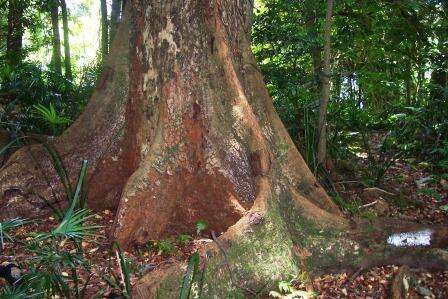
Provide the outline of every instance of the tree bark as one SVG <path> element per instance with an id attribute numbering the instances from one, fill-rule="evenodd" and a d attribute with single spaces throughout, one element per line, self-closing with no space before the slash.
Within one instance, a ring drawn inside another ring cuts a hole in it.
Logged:
<path id="1" fill-rule="evenodd" d="M 21 60 L 22 52 L 22 42 L 24 31 L 23 16 L 25 5 L 22 0 L 8 0 L 8 22 L 7 45 L 7 55 L 6 55 L 9 66 L 15 67 Z"/>
<path id="2" fill-rule="evenodd" d="M 216 236 L 215 242 L 200 249 L 204 268 L 203 297 L 221 298 L 230 292 L 242 292 L 248 296 L 272 287 L 275 282 L 300 272 L 319 273 L 337 269 L 367 267 L 393 261 L 402 264 L 417 263 L 437 268 L 448 268 L 445 252 L 437 249 L 447 245 L 446 230 L 431 227 L 431 247 L 415 259 L 416 250 L 405 250 L 385 244 L 387 237 L 399 225 L 369 224 L 352 227 L 315 179 L 297 150 L 275 111 L 259 69 L 251 51 L 249 37 L 252 7 L 250 1 L 219 0 L 211 1 L 128 1 L 124 20 L 120 25 L 102 76 L 85 112 L 65 133 L 53 142 L 75 182 L 82 161 L 87 159 L 90 165 L 87 177 L 89 205 L 93 210 L 116 209 L 117 213 L 112 236 L 125 247 L 183 233 L 194 233 L 196 224 L 200 219 L 209 222 L 209 232 Z M 42 215 L 47 209 L 37 194 L 51 199 L 52 190 L 59 191 L 61 187 L 50 161 L 41 146 L 34 145 L 17 151 L 0 171 L 1 218 Z M 136 298 L 177 298 L 185 264 L 173 264 L 144 278 L 136 288 Z M 407 232 L 417 228 L 408 226 Z"/>
<path id="3" fill-rule="evenodd" d="M 66 0 L 60 0 L 62 15 L 63 25 L 64 47 L 64 55 L 65 71 L 66 77 L 68 80 L 72 80 L 73 78 L 71 66 L 71 56 L 70 49 L 69 34 L 68 13 L 66 4 Z"/>
<path id="4" fill-rule="evenodd" d="M 444 1 L 441 6 L 439 13 L 439 17 L 443 20 L 441 23 L 442 25 L 437 35 L 437 43 L 438 53 L 434 55 L 433 68 L 431 76 L 431 81 L 432 86 L 430 92 L 430 96 L 433 102 L 437 104 L 441 102 L 446 101 L 447 96 L 445 91 L 448 86 L 448 70 L 447 72 L 448 64 L 447 62 L 448 58 L 448 32 L 447 34 L 448 26 L 448 2 Z"/>
<path id="5" fill-rule="evenodd" d="M 124 13 L 126 5 L 127 0 L 126 2 L 126 0 L 122 0 L 122 5 L 121 9 L 122 13 Z"/>
<path id="6" fill-rule="evenodd" d="M 59 23 L 59 0 L 55 0 L 50 2 L 50 11 L 52 27 L 52 48 L 53 46 L 52 61 L 53 69 L 56 74 L 61 75 L 62 73 L 61 44 L 60 40 Z"/>
<path id="7" fill-rule="evenodd" d="M 318 130 L 318 144 L 317 163 L 318 165 L 325 166 L 327 155 L 327 126 L 326 122 L 327 116 L 327 108 L 329 100 L 330 94 L 331 61 L 331 32 L 332 24 L 333 4 L 333 0 L 327 0 L 327 11 L 325 23 L 324 36 L 325 43 L 324 46 L 324 59 L 323 63 L 322 86 L 321 98 L 319 111 Z"/>
<path id="8" fill-rule="evenodd" d="M 101 53 L 104 60 L 107 55 L 108 55 L 109 51 L 109 30 L 107 4 L 106 0 L 101 0 Z"/>
<path id="9" fill-rule="evenodd" d="M 110 22 L 110 43 L 112 43 L 114 38 L 115 37 L 119 22 L 120 22 L 122 5 L 122 0 L 113 0 L 112 2 L 112 6 Z"/>
<path id="10" fill-rule="evenodd" d="M 319 18 L 317 10 L 313 1 L 308 0 L 304 3 L 307 3 L 305 12 L 306 14 L 306 19 L 310 21 L 306 23 L 306 27 L 309 37 L 313 44 L 310 49 L 311 56 L 313 65 L 313 81 L 314 85 L 313 88 L 313 92 L 317 95 L 321 89 L 322 58 L 322 46 L 319 40 L 319 25 L 318 18 Z"/>

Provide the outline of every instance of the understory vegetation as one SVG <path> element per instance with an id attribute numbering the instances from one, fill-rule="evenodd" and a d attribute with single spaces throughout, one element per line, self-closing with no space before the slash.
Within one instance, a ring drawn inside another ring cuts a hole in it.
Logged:
<path id="1" fill-rule="evenodd" d="M 447 67 L 447 37 L 446 4 L 426 1 L 376 2 L 342 1 L 335 6 L 332 30 L 332 69 L 329 75 L 332 86 L 327 116 L 329 157 L 336 163 L 341 160 L 352 160 L 361 154 L 367 155 L 369 180 L 380 181 L 385 169 L 391 160 L 400 158 L 425 163 L 430 170 L 440 174 L 447 173 L 447 155 L 448 121 L 445 116 L 448 110 Z M 311 168 L 316 168 L 316 132 L 319 103 L 321 95 L 323 35 L 322 30 L 326 9 L 326 1 L 299 1 L 295 2 L 263 0 L 259 4 L 254 23 L 253 49 L 261 67 L 278 112 Z M 378 140 L 373 144 L 371 134 L 378 134 Z M 378 146 L 378 151 L 374 151 L 373 145 Z"/>
<path id="2" fill-rule="evenodd" d="M 0 61 L 1 98 L 2 108 L 0 112 L 0 122 L 3 129 L 8 131 L 13 136 L 19 136 L 23 134 L 34 134 L 56 136 L 62 133 L 80 114 L 93 90 L 100 67 L 91 67 L 82 69 L 77 82 L 73 82 L 60 75 L 56 74 L 51 70 L 32 62 L 24 62 L 12 68 L 5 63 Z"/>
<path id="3" fill-rule="evenodd" d="M 331 34 L 331 74 L 324 73 L 324 32 L 328 1 L 260 0 L 256 1 L 253 25 L 253 49 L 278 113 L 311 170 L 347 216 L 371 219 L 381 216 L 396 216 L 428 223 L 448 225 L 448 5 L 446 1 L 413 0 L 399 1 L 336 1 L 332 13 Z M 181 232 L 170 238 L 151 241 L 126 253 L 107 239 L 115 211 L 92 212 L 87 207 L 85 176 L 89 161 L 84 162 L 76 184 L 72 186 L 60 157 L 50 143 L 53 138 L 62 134 L 81 114 L 94 90 L 110 45 L 104 34 L 113 39 L 113 11 L 101 17 L 109 27 L 99 29 L 91 42 L 96 44 L 94 61 L 81 61 L 86 48 L 73 47 L 71 59 L 61 47 L 71 47 L 67 42 L 55 44 L 51 12 L 55 5 L 60 10 L 60 0 L 33 1 L 11 0 L 0 2 L 0 169 L 22 145 L 39 143 L 44 145 L 63 184 L 65 205 L 53 205 L 53 198 L 43 198 L 53 213 L 48 219 L 11 219 L 0 223 L 0 263 L 20 268 L 21 274 L 10 283 L 0 283 L 0 298 L 131 298 L 133 286 L 139 277 L 172 261 L 189 261 L 182 284 L 179 288 L 179 298 L 200 298 L 202 267 L 197 248 L 214 239 L 206 221 L 198 221 L 196 235 Z M 331 296 L 360 296 L 371 295 L 376 299 L 389 292 L 387 288 L 398 268 L 392 266 L 380 268 L 366 274 L 372 282 L 350 280 L 347 275 L 315 278 L 291 277 L 291 281 L 279 281 L 275 290 L 265 290 L 260 294 L 277 298 L 310 298 L 324 294 Z M 427 289 L 433 296 L 448 296 L 448 275 L 444 273 L 431 274 L 420 272 L 411 284 L 420 296 Z M 319 115 L 324 79 L 327 75 L 331 84 L 325 122 L 327 151 L 324 163 L 318 162 Z M 82 15 L 93 9 L 91 1 L 80 1 L 74 14 L 68 16 L 72 29 L 66 29 L 72 37 L 79 37 Z M 63 33 L 62 16 L 58 16 L 57 28 Z M 9 22 L 15 13 L 20 25 Z M 229 294 L 229 298 L 245 298 L 242 294 Z M 121 0 L 108 3 L 120 6 Z"/>
<path id="4" fill-rule="evenodd" d="M 326 1 L 275 1 L 265 0 L 259 2 L 256 10 L 253 33 L 253 50 L 258 60 L 278 112 L 289 132 L 309 166 L 342 208 L 350 212 L 360 212 L 361 198 L 349 200 L 339 192 L 337 184 L 352 184 L 346 188 L 363 187 L 379 187 L 389 190 L 406 179 L 403 166 L 427 173 L 427 181 L 445 183 L 448 176 L 448 136 L 447 35 L 447 3 L 436 1 L 411 1 L 389 2 L 342 1 L 334 5 L 331 29 L 331 73 L 325 74 L 323 68 L 325 15 L 328 10 Z M 327 161 L 321 165 L 317 158 L 319 129 L 319 111 L 322 98 L 323 78 L 328 75 L 331 85 L 326 121 L 327 131 Z M 430 193 L 444 203 L 436 187 L 423 192 Z M 413 205 L 416 201 L 400 199 L 400 206 Z M 447 205 L 441 205 L 441 210 L 446 210 Z"/>

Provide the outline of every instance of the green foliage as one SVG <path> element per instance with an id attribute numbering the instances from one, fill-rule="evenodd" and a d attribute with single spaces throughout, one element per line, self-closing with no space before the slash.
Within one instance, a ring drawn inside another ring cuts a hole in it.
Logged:
<path id="1" fill-rule="evenodd" d="M 355 215 L 359 213 L 359 208 L 361 205 L 362 204 L 358 201 L 360 200 L 355 200 L 347 201 L 338 194 L 336 194 L 332 196 L 332 197 L 334 201 L 339 207 L 348 212 L 352 215 Z"/>
<path id="2" fill-rule="evenodd" d="M 288 299 L 301 298 L 306 299 L 315 297 L 315 294 L 310 292 L 302 291 L 297 290 L 293 285 L 291 281 L 279 281 L 278 286 L 279 292 L 275 291 L 271 291 L 269 294 L 271 297 L 276 298 Z"/>
<path id="3" fill-rule="evenodd" d="M 434 148 L 430 153 L 431 153 L 430 157 L 432 157 L 431 161 L 432 160 L 436 169 L 440 169 L 442 171 L 446 173 L 448 173 L 448 140 L 444 140 L 441 144 L 437 144 Z"/>
<path id="4" fill-rule="evenodd" d="M 278 286 L 279 290 L 283 293 L 291 293 L 296 290 L 295 289 L 290 281 L 280 281 L 278 284 Z"/>
<path id="5" fill-rule="evenodd" d="M 79 242 L 95 235 L 95 231 L 99 226 L 86 224 L 94 217 L 85 207 L 83 200 L 83 191 L 87 169 L 87 161 L 83 161 L 75 192 L 71 192 L 71 187 L 67 186 L 67 195 L 70 205 L 60 218 L 61 222 L 53 229 L 48 232 L 43 232 L 36 234 L 28 241 L 27 248 L 33 255 L 27 262 L 28 272 L 23 276 L 20 289 L 14 290 L 7 288 L 2 291 L 13 299 L 15 295 L 20 298 L 29 297 L 44 297 L 61 296 L 65 298 L 83 298 L 88 282 L 81 286 L 79 278 L 79 267 L 90 272 L 91 267 L 83 252 Z M 27 223 L 21 219 L 14 219 L 0 224 L 1 239 L 12 239 L 7 231 Z M 48 150 L 53 150 L 54 163 L 61 162 L 60 168 L 65 169 L 56 151 L 49 145 Z M 71 242 L 76 251 L 66 251 L 63 245 L 67 242 Z M 57 210 L 60 214 L 62 211 Z"/>
<path id="6" fill-rule="evenodd" d="M 435 189 L 429 188 L 422 188 L 418 190 L 417 193 L 420 194 L 430 197 L 431 197 L 438 201 L 442 200 L 442 197 L 439 192 L 438 193 Z"/>
<path id="7" fill-rule="evenodd" d="M 242 299 L 246 298 L 246 297 L 242 290 L 238 289 L 234 290 L 228 290 L 225 298 L 228 299 Z"/>
<path id="8" fill-rule="evenodd" d="M 119 261 L 120 270 L 122 278 L 122 287 L 123 285 L 122 293 L 125 298 L 131 298 L 132 296 L 132 287 L 130 277 L 131 276 L 130 265 L 129 261 L 126 258 L 118 243 L 115 243 L 117 257 Z"/>
<path id="9" fill-rule="evenodd" d="M 115 293 L 119 293 L 125 298 L 132 298 L 132 292 L 131 275 L 135 268 L 133 264 L 131 259 L 129 259 L 121 249 L 118 243 L 115 242 L 112 249 L 113 249 L 116 259 L 118 265 L 119 271 L 118 276 L 113 270 L 113 266 L 111 263 L 111 259 L 109 259 L 109 263 L 107 267 L 109 275 L 102 275 L 103 280 L 111 287 L 113 288 Z M 95 298 L 103 297 L 104 293 L 101 289 L 95 296 Z"/>
<path id="10" fill-rule="evenodd" d="M 73 242 L 76 248 L 81 248 L 78 242 L 86 238 L 95 236 L 94 232 L 99 226 L 86 224 L 93 216 L 87 209 L 80 207 L 81 192 L 87 169 L 87 163 L 85 160 L 82 166 L 75 193 L 71 199 L 69 208 L 66 210 L 60 224 L 48 233 L 41 233 L 36 235 L 33 242 L 30 246 L 31 251 L 35 253 L 35 256 L 31 262 L 35 270 L 30 272 L 25 278 L 25 284 L 32 289 L 39 290 L 47 296 L 51 296 L 59 294 L 68 297 L 74 296 L 80 299 L 87 285 L 80 287 L 78 277 L 78 267 L 89 268 L 89 263 L 80 251 L 75 254 L 70 252 L 62 251 L 59 245 L 66 240 Z M 66 275 L 60 269 L 69 268 L 71 273 L 70 277 L 75 286 L 74 290 L 69 286 Z"/>
<path id="11" fill-rule="evenodd" d="M 193 284 L 193 283 L 199 272 L 199 269 L 200 257 L 198 252 L 195 252 L 190 258 L 188 264 L 186 272 L 183 278 L 182 284 L 179 296 L 179 299 L 186 299 L 190 298 L 190 294 Z"/>
<path id="12" fill-rule="evenodd" d="M 179 235 L 177 239 L 179 244 L 182 246 L 184 246 L 188 244 L 192 239 L 192 237 L 190 235 L 182 234 L 180 235 Z"/>
<path id="13" fill-rule="evenodd" d="M 54 135 L 59 135 L 81 112 L 84 108 L 87 100 L 92 92 L 95 84 L 98 73 L 97 69 L 85 69 L 92 74 L 80 74 L 83 78 L 76 84 L 51 72 L 34 63 L 26 62 L 20 64 L 13 69 L 0 61 L 0 103 L 7 103 L 0 106 L 0 125 L 16 135 L 18 132 Z"/>
<path id="14" fill-rule="evenodd" d="M 91 271 L 89 263 L 86 259 L 77 242 L 76 237 L 80 235 L 85 236 L 93 236 L 92 226 L 85 226 L 80 222 L 76 222 L 76 230 L 74 222 L 71 218 L 78 219 L 77 218 L 78 210 L 74 214 L 67 213 L 64 221 L 74 224 L 71 230 L 61 230 L 62 223 L 55 228 L 52 233 L 40 233 L 35 235 L 32 239 L 28 241 L 27 248 L 32 254 L 32 257 L 27 261 L 28 271 L 22 278 L 20 293 L 26 293 L 28 296 L 49 297 L 58 295 L 67 298 L 73 297 L 78 298 L 82 298 L 87 284 L 80 285 L 78 268 L 82 268 L 88 271 Z M 75 252 L 63 250 L 63 245 L 67 240 L 79 249 Z M 74 229 L 78 235 L 73 235 Z M 69 219 L 67 215 L 72 215 Z M 58 231 L 57 235 L 54 231 Z"/>
<path id="15" fill-rule="evenodd" d="M 79 285 L 78 272 L 78 267 L 82 267 L 89 270 L 89 264 L 81 252 L 75 254 L 61 250 L 58 242 L 54 240 L 50 240 L 44 244 L 36 242 L 28 247 L 35 255 L 29 262 L 29 271 L 23 278 L 22 285 L 26 286 L 31 294 L 42 294 L 44 297 L 49 296 L 61 295 L 67 298 L 71 297 L 82 298 L 80 295 L 84 292 L 85 286 Z M 70 285 L 70 281 L 74 283 L 74 287 Z M 69 269 L 65 273 L 63 269 Z"/>
<path id="16" fill-rule="evenodd" d="M 444 107 L 433 106 L 432 101 L 420 106 L 406 106 L 402 107 L 398 106 L 394 107 L 395 113 L 390 116 L 387 121 L 387 126 L 391 129 L 392 146 L 406 153 L 410 156 L 419 156 L 424 158 L 431 162 L 435 163 L 436 168 L 440 169 L 444 168 L 444 164 L 448 159 L 447 141 L 448 139 L 448 122 L 445 115 L 448 110 L 448 104 L 444 104 Z"/>
<path id="17" fill-rule="evenodd" d="M 47 107 L 41 104 L 33 105 L 35 116 L 36 114 L 37 118 L 42 119 L 51 129 L 53 133 L 53 135 L 56 135 L 64 129 L 65 125 L 69 124 L 71 121 L 68 117 L 60 116 L 56 111 L 52 103 L 50 103 L 49 107 Z"/>
<path id="18" fill-rule="evenodd" d="M 85 225 L 86 222 L 94 216 L 90 211 L 85 208 L 86 203 L 81 201 L 82 197 L 81 194 L 87 171 L 87 161 L 84 161 L 81 168 L 81 172 L 78 181 L 75 192 L 70 200 L 70 206 L 65 212 L 64 216 L 60 224 L 48 234 L 41 234 L 37 236 L 40 239 L 56 238 L 63 239 L 67 238 L 76 241 L 81 241 L 88 236 L 94 236 L 94 231 L 99 228 L 99 226 L 89 225 Z"/>
<path id="19" fill-rule="evenodd" d="M 62 239 L 67 238 L 80 241 L 88 236 L 95 236 L 94 231 L 100 227 L 98 226 L 84 225 L 88 220 L 95 216 L 88 211 L 90 210 L 83 209 L 70 213 L 66 213 L 61 223 L 51 232 L 51 236 L 53 237 Z M 50 237 L 50 235 L 44 236 L 41 238 Z"/>
<path id="20" fill-rule="evenodd" d="M 446 7 L 435 2 L 413 1 L 396 3 L 353 1 L 340 1 L 335 3 L 334 20 L 332 31 L 332 89 L 327 119 L 329 154 L 334 159 L 356 158 L 357 153 L 351 149 L 356 148 L 363 152 L 370 152 L 369 141 L 372 133 L 379 132 L 387 136 L 381 147 L 381 158 L 372 153 L 367 156 L 366 182 L 373 185 L 378 184 L 393 161 L 398 158 L 412 157 L 429 161 L 435 171 L 448 171 L 448 126 L 446 116 L 448 110 L 446 72 L 446 46 L 447 34 Z M 253 51 L 266 78 L 268 88 L 274 100 L 274 104 L 289 132 L 310 167 L 315 171 L 315 159 L 317 132 L 317 117 L 320 94 L 323 25 L 325 14 L 325 2 L 311 1 L 259 0 L 255 14 L 253 32 Z"/>
<path id="21" fill-rule="evenodd" d="M 8 233 L 8 231 L 23 225 L 27 223 L 27 220 L 20 218 L 16 218 L 14 219 L 8 220 L 1 222 L 0 223 L 0 244 L 2 249 L 4 248 L 5 242 L 6 241 L 13 241 L 13 239 Z"/>
<path id="22" fill-rule="evenodd" d="M 172 254 L 176 249 L 176 248 L 173 242 L 167 239 L 163 239 L 155 242 L 155 245 L 158 252 L 158 254 L 162 254 L 167 255 Z"/>
<path id="23" fill-rule="evenodd" d="M 13 287 L 8 285 L 1 289 L 0 299 L 19 299 L 28 298 L 27 293 L 25 288 L 21 286 L 17 287 Z"/>
<path id="24" fill-rule="evenodd" d="M 197 235 L 199 235 L 205 230 L 208 228 L 208 222 L 204 220 L 199 220 L 196 225 L 196 229 Z"/>

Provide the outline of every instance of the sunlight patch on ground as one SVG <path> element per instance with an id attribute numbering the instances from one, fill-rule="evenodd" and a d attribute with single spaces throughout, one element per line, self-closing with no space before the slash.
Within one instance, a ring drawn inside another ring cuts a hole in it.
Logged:
<path id="1" fill-rule="evenodd" d="M 431 238 L 433 233 L 430 229 L 420 231 L 394 234 L 388 237 L 387 242 L 390 245 L 401 247 L 405 247 L 426 246 L 430 246 L 431 242 Z"/>

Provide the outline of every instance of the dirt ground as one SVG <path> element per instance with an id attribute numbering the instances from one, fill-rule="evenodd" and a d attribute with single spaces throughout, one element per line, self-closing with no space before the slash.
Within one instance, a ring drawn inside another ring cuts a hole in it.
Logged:
<path id="1" fill-rule="evenodd" d="M 382 195 L 366 194 L 366 186 L 356 178 L 338 174 L 334 183 L 340 195 L 352 208 L 344 210 L 348 218 L 361 216 L 371 218 L 388 216 L 415 221 L 422 223 L 444 225 L 448 224 L 448 184 L 444 179 L 435 177 L 426 172 L 424 167 L 412 165 L 403 161 L 397 161 L 388 169 L 380 189 L 392 194 L 384 199 Z M 316 277 L 306 284 L 302 282 L 292 281 L 297 289 L 303 290 L 312 288 L 317 298 L 390 298 L 392 281 L 400 267 L 391 265 L 384 267 L 377 267 L 358 273 L 344 273 Z M 112 245 L 106 237 L 114 220 L 114 213 L 106 210 L 95 215 L 93 222 L 102 226 L 96 238 L 82 243 L 82 247 L 92 265 L 93 272 L 90 274 L 81 270 L 81 281 L 85 281 L 90 276 L 87 288 L 87 298 L 101 298 L 113 293 L 113 289 L 106 283 L 104 278 L 114 273 L 118 275 L 118 263 L 115 255 L 111 250 Z M 131 263 L 132 281 L 135 285 L 139 277 L 161 266 L 180 260 L 186 260 L 204 242 L 211 242 L 210 237 L 204 234 L 190 240 L 181 246 L 174 235 L 171 243 L 174 247 L 162 253 L 157 245 L 137 248 L 125 253 Z M 14 242 L 8 242 L 0 255 L 0 262 L 10 261 L 19 264 L 26 272 L 26 263 L 32 253 L 25 246 L 30 237 L 30 233 L 47 231 L 58 224 L 52 216 L 39 222 L 34 222 L 12 231 Z M 427 272 L 417 269 L 412 269 L 412 276 L 409 282 L 409 298 L 448 298 L 448 272 Z M 66 244 L 60 244 L 64 250 L 73 250 Z M 154 240 L 154 245 L 159 240 Z"/>

